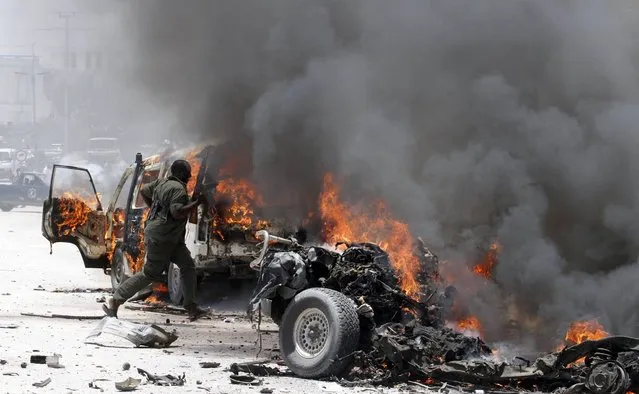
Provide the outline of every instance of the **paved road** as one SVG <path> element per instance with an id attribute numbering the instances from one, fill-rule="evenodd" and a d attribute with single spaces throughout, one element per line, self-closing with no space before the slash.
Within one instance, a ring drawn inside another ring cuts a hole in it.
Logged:
<path id="1" fill-rule="evenodd" d="M 223 370 L 233 362 L 254 360 L 256 355 L 256 334 L 248 321 L 227 307 L 245 305 L 243 300 L 233 303 L 234 298 L 211 300 L 213 308 L 218 307 L 221 315 L 209 320 L 187 323 L 182 316 L 126 310 L 121 311 L 120 318 L 141 323 L 154 323 L 170 330 L 177 329 L 179 340 L 169 350 L 136 348 L 124 340 L 108 343 L 120 347 L 108 347 L 85 344 L 84 340 L 98 321 L 31 317 L 22 314 L 60 314 L 100 317 L 102 313 L 96 299 L 106 293 L 60 293 L 53 290 L 110 288 L 110 280 L 99 270 L 86 270 L 75 247 L 69 244 L 57 244 L 53 246 L 53 255 L 49 254 L 49 245 L 40 232 L 41 211 L 37 208 L 24 208 L 7 213 L 0 212 L 0 327 L 19 326 L 15 328 L 0 328 L 0 359 L 7 362 L 0 365 L 0 393 L 82 393 L 101 392 L 89 388 L 89 383 L 97 379 L 104 379 L 95 383 L 107 392 L 116 392 L 113 383 L 130 377 L 139 378 L 135 368 L 140 367 L 153 373 L 179 375 L 186 372 L 187 383 L 183 388 L 143 385 L 137 392 L 158 393 L 198 392 L 225 393 L 259 393 L 262 388 L 271 388 L 276 393 L 377 392 L 371 389 L 345 389 L 334 383 L 279 377 L 265 378 L 263 386 L 254 388 L 230 385 L 229 374 Z M 36 350 L 43 354 L 59 353 L 64 369 L 49 368 L 45 365 L 29 364 L 30 355 Z M 222 363 L 218 369 L 202 369 L 198 363 L 202 361 L 216 361 Z M 264 348 L 275 346 L 277 333 L 264 335 Z M 51 378 L 51 383 L 42 388 L 33 387 L 32 383 Z M 132 364 L 128 372 L 121 370 L 124 362 Z M 20 368 L 23 362 L 27 363 L 26 369 Z"/>

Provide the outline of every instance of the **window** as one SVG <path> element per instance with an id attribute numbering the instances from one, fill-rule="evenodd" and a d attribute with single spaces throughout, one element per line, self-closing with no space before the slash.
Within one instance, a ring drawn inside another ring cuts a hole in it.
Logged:
<path id="1" fill-rule="evenodd" d="M 147 207 L 142 196 L 140 192 L 140 188 L 151 182 L 155 181 L 159 177 L 160 169 L 154 169 L 152 170 L 144 171 L 141 176 L 141 180 L 139 184 L 136 189 L 136 195 L 135 202 L 133 208 L 137 209 L 141 208 L 145 208 Z"/>
<path id="2" fill-rule="evenodd" d="M 130 174 L 127 178 L 121 190 L 120 191 L 116 201 L 115 208 L 122 208 L 126 209 L 126 206 L 130 190 L 131 183 L 132 179 L 132 175 Z"/>

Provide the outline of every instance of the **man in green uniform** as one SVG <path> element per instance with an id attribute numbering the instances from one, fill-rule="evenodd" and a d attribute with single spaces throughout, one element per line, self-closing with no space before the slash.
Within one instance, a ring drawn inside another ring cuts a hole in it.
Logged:
<path id="1" fill-rule="evenodd" d="M 141 188 L 140 192 L 146 204 L 151 208 L 145 225 L 144 239 L 146 251 L 146 259 L 143 269 L 120 284 L 115 293 L 103 306 L 105 313 L 109 316 L 117 317 L 118 307 L 151 283 L 161 281 L 163 272 L 167 270 L 171 261 L 180 268 L 181 281 L 183 286 L 183 304 L 192 320 L 196 319 L 207 311 L 198 307 L 194 300 L 196 291 L 196 275 L 194 262 L 188 249 L 185 244 L 185 229 L 189 214 L 205 200 L 201 194 L 195 201 L 189 202 L 186 185 L 191 176 L 191 166 L 186 160 L 177 160 L 171 164 L 171 175 L 165 179 L 160 179 L 150 183 Z"/>

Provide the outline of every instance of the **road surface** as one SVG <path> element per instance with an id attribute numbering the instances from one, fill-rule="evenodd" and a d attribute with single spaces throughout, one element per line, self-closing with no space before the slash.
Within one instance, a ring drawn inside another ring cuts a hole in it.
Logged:
<path id="1" fill-rule="evenodd" d="M 257 334 L 243 314 L 246 303 L 245 295 L 217 294 L 210 301 L 217 314 L 212 319 L 189 323 L 181 315 L 144 312 L 121 308 L 120 318 L 139 323 L 156 324 L 170 331 L 175 329 L 179 338 L 170 349 L 136 348 L 126 340 L 116 339 L 100 346 L 85 343 L 85 338 L 98 323 L 102 313 L 97 299 L 109 293 L 95 290 L 111 288 L 109 278 L 99 270 L 84 269 L 78 250 L 71 244 L 55 244 L 51 255 L 49 244 L 41 235 L 41 210 L 36 207 L 19 209 L 6 213 L 0 211 L 0 339 L 0 393 L 83 393 L 116 392 L 115 383 L 130 377 L 141 378 L 136 369 L 141 368 L 155 374 L 187 375 L 185 387 L 160 387 L 148 384 L 140 386 L 136 392 L 145 393 L 258 393 L 266 387 L 276 393 L 331 393 L 382 392 L 382 389 L 344 388 L 333 382 L 324 382 L 287 377 L 265 377 L 262 385 L 255 387 L 231 385 L 227 369 L 233 362 L 254 361 L 258 351 L 256 346 Z M 29 362 L 32 354 L 55 354 L 61 354 L 60 363 L 66 367 L 57 369 Z M 274 348 L 277 342 L 276 326 L 270 326 L 274 331 L 263 336 L 263 349 Z M 94 318 L 85 320 L 28 316 L 24 314 L 84 316 Z M 204 369 L 198 364 L 204 361 L 215 361 L 221 364 L 217 369 Z M 90 292 L 56 292 L 56 290 L 94 289 Z M 50 378 L 52 382 L 41 388 L 32 385 Z M 122 371 L 124 362 L 132 365 L 128 371 Z M 91 381 L 103 390 L 89 388 Z M 263 350 L 260 357 L 269 356 L 269 350 Z M 398 390 L 383 390 L 388 393 Z"/>

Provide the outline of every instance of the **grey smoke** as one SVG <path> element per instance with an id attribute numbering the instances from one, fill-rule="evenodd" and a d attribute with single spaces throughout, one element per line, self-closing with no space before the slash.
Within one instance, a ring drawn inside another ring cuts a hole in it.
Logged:
<path id="1" fill-rule="evenodd" d="M 298 193 L 298 217 L 303 218 L 321 187 L 322 174 L 330 170 L 345 181 L 347 197 L 378 196 L 386 200 L 395 216 L 405 221 L 453 266 L 473 262 L 493 239 L 498 238 L 504 248 L 495 275 L 496 285 L 482 285 L 479 278 L 463 277 L 481 291 L 465 294 L 470 310 L 484 320 L 490 335 L 497 336 L 507 305 L 503 301 L 507 295 L 515 299 L 521 313 L 542 320 L 540 341 L 557 338 L 571 320 L 596 316 L 612 332 L 639 335 L 639 318 L 634 311 L 639 297 L 637 254 L 639 250 L 639 156 L 638 26 L 639 8 L 629 1 L 433 1 L 419 0 L 383 1 L 226 1 L 192 0 L 187 3 L 159 0 L 129 3 L 124 22 L 136 71 L 127 77 L 136 82 L 152 103 L 178 116 L 177 128 L 188 138 L 237 137 L 245 133 L 254 140 L 246 152 L 254 161 L 254 175 L 269 200 L 282 192 Z"/>

